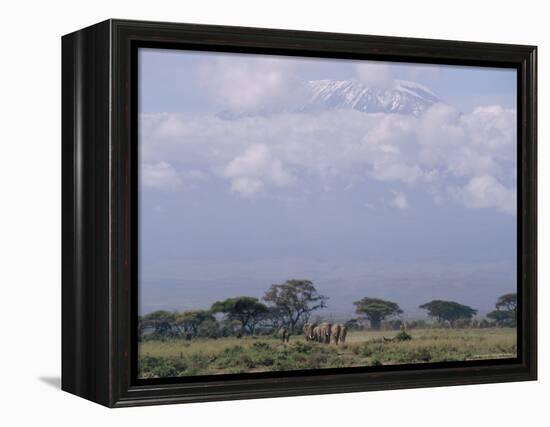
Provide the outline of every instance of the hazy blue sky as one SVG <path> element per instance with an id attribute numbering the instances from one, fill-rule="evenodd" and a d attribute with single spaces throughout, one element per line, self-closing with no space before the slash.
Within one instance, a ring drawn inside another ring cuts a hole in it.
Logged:
<path id="1" fill-rule="evenodd" d="M 516 71 L 504 69 L 385 63 L 143 49 L 139 55 L 140 235 L 140 310 L 206 308 L 217 299 L 239 295 L 261 296 L 270 285 L 292 278 L 312 279 L 319 291 L 331 297 L 323 314 L 352 315 L 352 302 L 366 295 L 394 300 L 413 317 L 418 315 L 417 305 L 435 298 L 453 299 L 487 312 L 501 293 L 515 291 L 516 281 Z M 360 112 L 350 109 L 298 113 L 298 109 L 307 97 L 307 81 L 320 79 L 354 80 L 370 87 L 391 90 L 399 79 L 421 83 L 441 99 L 420 115 Z M 238 112 L 232 119 L 222 119 L 219 112 Z"/>

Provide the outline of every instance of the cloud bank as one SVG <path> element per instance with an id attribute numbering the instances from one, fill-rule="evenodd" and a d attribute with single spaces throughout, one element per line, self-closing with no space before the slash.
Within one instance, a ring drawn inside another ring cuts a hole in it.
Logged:
<path id="1" fill-rule="evenodd" d="M 140 115 L 141 156 L 145 186 L 174 189 L 182 184 L 180 171 L 188 169 L 190 163 L 201 175 L 226 180 L 229 191 L 246 198 L 273 194 L 289 189 L 317 183 L 319 188 L 346 188 L 370 180 L 400 185 L 397 189 L 403 197 L 395 197 L 393 205 L 400 209 L 408 207 L 407 190 L 412 189 L 429 192 L 437 203 L 457 203 L 468 209 L 492 208 L 508 214 L 516 213 L 516 172 L 515 168 L 516 120 L 515 111 L 496 106 L 480 107 L 465 115 L 445 103 L 437 103 L 420 116 L 361 112 L 346 110 L 312 113 L 284 113 L 225 120 L 216 117 L 161 113 L 144 114 Z M 172 159 L 183 159 L 187 164 L 177 163 Z"/>
<path id="2" fill-rule="evenodd" d="M 158 161 L 160 162 L 150 164 L 144 163 L 140 172 L 141 183 L 146 187 L 161 190 L 174 190 L 180 187 L 182 183 L 182 181 L 179 175 L 172 165 L 164 161 Z"/>
<path id="3" fill-rule="evenodd" d="M 253 111 L 263 108 L 270 108 L 293 105 L 297 100 L 305 98 L 305 89 L 302 81 L 296 77 L 295 66 L 292 62 L 282 60 L 276 57 L 250 56 L 239 55 L 218 58 L 214 61 L 207 62 L 198 67 L 197 79 L 199 83 L 211 98 L 219 107 L 234 111 L 239 113 Z"/>

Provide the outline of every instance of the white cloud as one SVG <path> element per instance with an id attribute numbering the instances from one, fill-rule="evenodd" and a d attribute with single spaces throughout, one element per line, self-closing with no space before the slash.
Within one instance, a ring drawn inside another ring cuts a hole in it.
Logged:
<path id="1" fill-rule="evenodd" d="M 266 108 L 283 105 L 292 105 L 298 97 L 305 96 L 305 88 L 294 72 L 294 68 L 288 60 L 275 57 L 256 57 L 237 55 L 231 58 L 226 57 L 206 62 L 199 68 L 198 79 L 212 99 L 216 103 L 222 108 L 226 108 L 240 112 L 247 112 L 262 108 Z"/>
<path id="2" fill-rule="evenodd" d="M 506 213 L 515 214 L 516 212 L 517 195 L 515 190 L 507 188 L 492 176 L 488 175 L 473 177 L 464 188 L 456 189 L 450 189 L 453 196 L 463 203 L 466 207 L 476 209 L 493 207 Z"/>
<path id="3" fill-rule="evenodd" d="M 391 200 L 391 205 L 399 209 L 404 209 L 408 208 L 408 203 L 406 195 L 402 192 L 394 191 L 393 193 L 394 197 L 392 201 Z"/>
<path id="4" fill-rule="evenodd" d="M 509 163 L 515 163 L 516 121 L 515 111 L 498 108 L 479 108 L 468 114 L 462 114 L 452 107 L 444 104 L 436 104 L 423 115 L 418 131 L 418 139 L 420 147 L 420 160 L 427 165 L 444 165 L 448 173 L 458 177 L 465 177 L 486 174 L 498 174 L 507 173 L 502 169 L 505 165 L 509 170 Z"/>
<path id="5" fill-rule="evenodd" d="M 174 190 L 181 186 L 182 182 L 178 174 L 172 165 L 166 162 L 162 161 L 154 164 L 143 163 L 141 168 L 140 177 L 144 186 L 160 190 Z"/>
<path id="6" fill-rule="evenodd" d="M 246 149 L 244 153 L 231 160 L 224 169 L 223 175 L 232 179 L 232 189 L 240 193 L 244 196 L 249 197 L 257 193 L 264 185 L 263 180 L 267 180 L 274 185 L 280 187 L 288 185 L 292 180 L 292 176 L 283 167 L 279 159 L 273 158 L 268 147 L 264 144 L 254 144 Z"/>
<path id="7" fill-rule="evenodd" d="M 261 192 L 268 194 L 290 186 L 305 191 L 313 190 L 305 187 L 317 181 L 317 188 L 348 188 L 353 182 L 355 190 L 366 180 L 384 181 L 390 184 L 401 184 L 427 191 L 437 204 L 456 200 L 466 207 L 493 208 L 510 213 L 516 179 L 515 112 L 499 107 L 481 107 L 465 115 L 447 105 L 437 103 L 422 116 L 377 113 L 373 114 L 350 110 L 310 113 L 283 113 L 266 116 L 244 117 L 232 120 L 177 114 L 142 114 L 141 119 L 141 157 L 146 163 L 156 165 L 162 174 L 174 176 L 174 171 L 159 166 L 173 158 L 184 159 L 194 167 L 194 175 L 206 177 L 213 174 L 228 180 L 228 188 L 244 197 L 251 197 Z"/>
<path id="8" fill-rule="evenodd" d="M 245 197 L 251 197 L 258 193 L 263 187 L 263 183 L 257 179 L 245 177 L 240 177 L 233 180 L 231 186 L 232 191 L 236 192 Z"/>
<path id="9" fill-rule="evenodd" d="M 234 159 L 229 163 L 225 169 L 225 175 L 229 177 L 237 177 L 243 175 L 260 175 L 267 167 L 270 161 L 269 156 L 269 150 L 265 144 L 254 144 L 248 148 L 245 152 Z"/>
<path id="10" fill-rule="evenodd" d="M 401 181 L 408 184 L 414 183 L 421 176 L 423 172 L 417 165 L 411 166 L 398 161 L 394 161 L 383 159 L 374 162 L 373 166 L 372 175 L 375 179 L 382 181 Z"/>
<path id="11" fill-rule="evenodd" d="M 395 82 L 392 73 L 392 68 L 388 63 L 373 61 L 362 61 L 355 66 L 356 78 L 369 87 L 373 87 L 381 89 L 385 89 L 393 87 Z"/>

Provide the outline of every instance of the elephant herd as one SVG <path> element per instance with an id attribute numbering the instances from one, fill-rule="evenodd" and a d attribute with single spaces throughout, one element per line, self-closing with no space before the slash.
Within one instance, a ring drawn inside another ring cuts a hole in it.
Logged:
<path id="1" fill-rule="evenodd" d="M 303 331 L 306 341 L 312 341 L 327 344 L 334 342 L 336 345 L 345 343 L 347 332 L 347 327 L 339 323 L 334 324 L 326 322 L 318 324 L 311 324 L 306 322 L 303 327 Z M 283 343 L 289 342 L 290 332 L 286 327 L 281 327 L 278 332 L 279 337 Z"/>
<path id="2" fill-rule="evenodd" d="M 320 324 L 315 324 L 305 323 L 303 329 L 304 334 L 306 341 L 313 341 L 321 343 L 329 344 L 333 341 L 337 346 L 339 343 L 344 344 L 346 339 L 347 331 L 346 326 L 337 323 L 335 324 L 325 322 Z"/>

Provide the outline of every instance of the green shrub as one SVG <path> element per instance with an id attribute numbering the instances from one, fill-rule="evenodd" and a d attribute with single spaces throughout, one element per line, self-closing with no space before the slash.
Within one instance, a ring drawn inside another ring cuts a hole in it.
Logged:
<path id="1" fill-rule="evenodd" d="M 373 353 L 374 352 L 372 348 L 368 345 L 366 344 L 362 347 L 361 351 L 361 355 L 365 357 L 370 357 Z"/>
<path id="2" fill-rule="evenodd" d="M 296 352 L 301 353 L 309 354 L 311 353 L 319 347 L 315 344 L 305 343 L 299 341 L 295 343 L 294 342 L 293 348 Z"/>
<path id="3" fill-rule="evenodd" d="M 271 350 L 271 345 L 268 343 L 264 341 L 260 341 L 258 342 L 254 342 L 253 344 L 253 348 L 257 350 Z"/>
<path id="4" fill-rule="evenodd" d="M 394 340 L 399 342 L 403 341 L 407 341 L 412 340 L 412 336 L 409 334 L 404 330 L 401 331 L 401 332 L 397 334 L 394 338 Z"/>
<path id="5" fill-rule="evenodd" d="M 182 360 L 162 358 L 146 356 L 140 360 L 140 377 L 147 378 L 153 378 L 174 377 L 189 374 L 187 373 L 189 366 L 186 360 Z"/>

